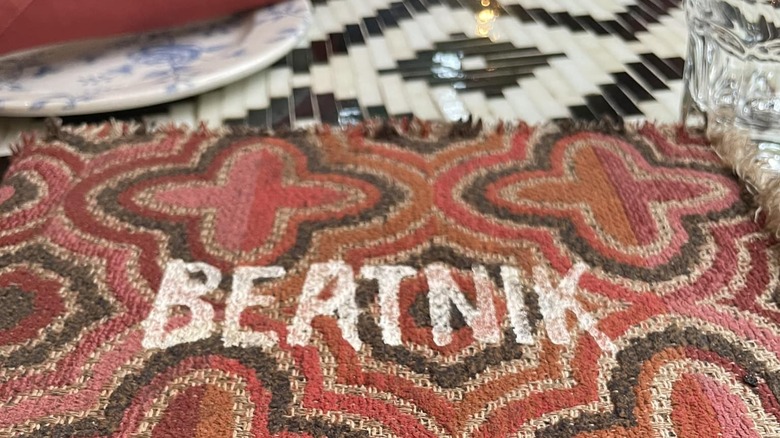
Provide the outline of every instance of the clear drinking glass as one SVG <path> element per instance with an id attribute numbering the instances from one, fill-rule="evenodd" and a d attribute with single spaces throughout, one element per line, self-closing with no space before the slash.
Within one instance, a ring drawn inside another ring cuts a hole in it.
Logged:
<path id="1" fill-rule="evenodd" d="M 685 73 L 685 95 L 683 101 L 683 118 L 687 122 L 693 114 L 700 113 L 711 128 L 742 130 L 751 137 L 755 145 L 770 149 L 776 149 L 780 158 L 780 29 L 780 0 L 685 0 L 689 34 L 688 56 Z"/>

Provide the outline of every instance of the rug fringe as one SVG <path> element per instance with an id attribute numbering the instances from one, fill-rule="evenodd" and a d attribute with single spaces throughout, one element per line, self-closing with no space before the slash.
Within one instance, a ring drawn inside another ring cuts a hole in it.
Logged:
<path id="1" fill-rule="evenodd" d="M 45 120 L 41 129 L 21 133 L 19 139 L 10 146 L 15 156 L 38 138 L 51 139 L 61 139 L 67 135 L 83 133 L 93 129 L 104 129 L 107 124 L 111 126 L 109 137 L 125 135 L 153 135 L 158 133 L 187 132 L 212 136 L 235 135 L 248 135 L 285 137 L 304 134 L 335 132 L 360 132 L 367 138 L 378 140 L 389 139 L 401 135 L 413 136 L 424 139 L 434 140 L 455 140 L 475 138 L 481 135 L 510 132 L 530 127 L 546 125 L 542 123 L 530 125 L 521 121 L 501 120 L 489 123 L 481 119 L 471 117 L 456 121 L 426 121 L 415 117 L 405 118 L 370 119 L 354 124 L 341 126 L 317 125 L 295 129 L 285 128 L 270 129 L 251 127 L 247 125 L 234 125 L 208 126 L 204 121 L 195 126 L 174 121 L 162 123 L 156 123 L 144 121 L 123 121 L 112 119 L 99 124 L 87 123 L 76 125 L 65 125 L 61 119 L 52 117 Z M 595 121 L 561 120 L 555 122 L 564 126 L 581 129 L 597 129 L 602 132 L 625 133 L 633 124 L 638 128 L 647 122 L 618 122 L 608 118 Z"/>

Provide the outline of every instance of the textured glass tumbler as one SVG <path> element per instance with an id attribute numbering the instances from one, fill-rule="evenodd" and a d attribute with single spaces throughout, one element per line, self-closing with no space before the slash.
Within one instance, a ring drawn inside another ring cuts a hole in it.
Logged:
<path id="1" fill-rule="evenodd" d="M 710 129 L 740 130 L 749 135 L 754 142 L 764 148 L 773 148 L 780 143 L 780 28 L 780 0 L 685 0 L 689 37 L 685 74 L 685 92 L 682 111 L 684 121 L 689 122 L 694 115 L 702 116 Z"/>

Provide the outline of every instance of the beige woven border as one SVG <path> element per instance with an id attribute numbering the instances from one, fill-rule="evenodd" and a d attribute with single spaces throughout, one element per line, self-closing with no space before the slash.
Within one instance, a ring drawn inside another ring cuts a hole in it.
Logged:
<path id="1" fill-rule="evenodd" d="M 750 139 L 742 133 L 737 132 L 709 131 L 708 136 L 714 149 L 725 163 L 732 167 L 736 173 L 746 184 L 758 203 L 757 217 L 762 213 L 766 215 L 765 227 L 777 237 L 780 237 L 780 171 L 771 170 L 767 162 L 767 157 L 756 147 L 750 144 Z"/>

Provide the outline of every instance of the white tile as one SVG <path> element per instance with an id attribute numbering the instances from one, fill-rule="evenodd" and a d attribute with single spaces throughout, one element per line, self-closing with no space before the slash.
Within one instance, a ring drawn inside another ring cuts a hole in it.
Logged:
<path id="1" fill-rule="evenodd" d="M 334 89 L 333 91 L 336 98 L 340 100 L 347 99 L 354 99 L 357 95 L 354 77 L 348 56 L 344 55 L 337 55 L 329 58 L 329 63 L 331 70 L 333 79 Z"/>
<path id="2" fill-rule="evenodd" d="M 426 33 L 418 22 L 414 20 L 404 20 L 399 23 L 399 26 L 403 32 L 406 40 L 411 50 L 416 51 L 428 50 L 433 48 L 433 44 Z"/>
<path id="3" fill-rule="evenodd" d="M 580 67 L 575 61 L 565 58 L 555 58 L 548 61 L 551 66 L 555 69 L 578 94 L 582 96 L 593 93 L 599 93 L 600 91 L 595 83 L 582 74 Z"/>
<path id="4" fill-rule="evenodd" d="M 653 94 L 657 101 L 664 105 L 668 112 L 668 116 L 670 122 L 679 120 L 680 116 L 681 96 L 681 87 L 677 86 L 670 86 L 670 90 L 662 90 Z M 680 84 L 679 80 L 677 83 Z"/>
<path id="5" fill-rule="evenodd" d="M 376 70 L 386 70 L 395 68 L 397 65 L 383 36 L 371 36 L 366 41 L 366 45 L 368 49 L 371 62 L 373 66 Z"/>
<path id="6" fill-rule="evenodd" d="M 586 15 L 588 12 L 586 8 L 582 4 L 581 0 L 557 0 L 562 7 L 564 11 L 568 12 L 572 16 L 577 16 Z"/>
<path id="7" fill-rule="evenodd" d="M 327 65 L 312 65 L 310 70 L 312 81 L 312 89 L 315 94 L 323 94 L 332 93 L 334 89 L 333 80 L 330 67 Z"/>
<path id="8" fill-rule="evenodd" d="M 268 93 L 271 98 L 287 98 L 291 93 L 290 81 L 291 82 L 292 73 L 291 68 L 286 67 L 282 68 L 273 68 L 270 70 L 268 84 Z"/>
<path id="9" fill-rule="evenodd" d="M 439 109 L 445 120 L 452 121 L 462 120 L 468 118 L 469 113 L 465 105 L 453 88 L 448 86 L 432 87 L 431 93 Z"/>
<path id="10" fill-rule="evenodd" d="M 593 62 L 598 67 L 600 71 L 609 73 L 622 71 L 624 70 L 623 63 L 619 60 L 601 42 L 594 34 L 586 33 L 572 35 L 584 52 L 589 55 Z"/>
<path id="11" fill-rule="evenodd" d="M 197 100 L 197 121 L 206 123 L 207 126 L 214 128 L 219 127 L 222 123 L 222 115 L 221 111 L 222 107 L 223 91 L 220 89 L 200 95 Z"/>
<path id="12" fill-rule="evenodd" d="M 672 48 L 664 41 L 652 33 L 644 32 L 635 34 L 642 45 L 642 53 L 647 53 L 648 50 L 662 58 L 677 56 L 676 49 Z"/>
<path id="13" fill-rule="evenodd" d="M 221 111 L 223 119 L 236 119 L 245 117 L 247 112 L 245 97 L 247 85 L 246 79 L 226 86 L 223 90 L 223 93 L 221 107 Z"/>
<path id="14" fill-rule="evenodd" d="M 308 43 L 312 41 L 318 41 L 326 39 L 326 32 L 323 31 L 317 19 L 315 19 L 310 22 L 311 23 L 307 31 L 307 36 L 301 40 L 304 43 Z"/>
<path id="15" fill-rule="evenodd" d="M 483 93 L 479 92 L 469 92 L 465 93 L 461 93 L 460 97 L 469 113 L 473 115 L 477 119 L 482 119 L 486 121 L 493 121 L 495 120 L 488 105 L 487 99 Z"/>
<path id="16" fill-rule="evenodd" d="M 177 103 L 171 105 L 168 110 L 170 120 L 177 124 L 193 127 L 197 124 L 196 119 L 196 113 L 197 109 L 195 101 L 185 101 Z"/>
<path id="17" fill-rule="evenodd" d="M 342 28 L 346 25 L 349 24 L 359 23 L 359 17 L 355 13 L 355 9 L 351 7 L 350 3 L 345 0 L 328 0 L 327 5 L 331 11 L 334 18 L 338 21 Z"/>
<path id="18" fill-rule="evenodd" d="M 267 80 L 268 72 L 267 70 L 251 76 L 247 79 L 247 83 L 245 95 L 245 106 L 249 109 L 261 109 L 266 107 L 270 104 L 267 88 Z"/>
<path id="19" fill-rule="evenodd" d="M 460 32 L 461 32 L 470 37 L 474 37 L 476 34 L 476 21 L 472 13 L 464 9 L 460 9 L 452 11 L 452 15 L 459 28 Z"/>
<path id="20" fill-rule="evenodd" d="M 466 57 L 461 60 L 461 66 L 463 70 L 472 70 L 485 69 L 487 66 L 486 60 L 480 56 L 469 56 L 471 57 Z"/>
<path id="21" fill-rule="evenodd" d="M 510 42 L 517 48 L 534 47 L 535 43 L 533 39 L 520 21 L 514 17 L 504 16 L 498 18 L 496 24 L 501 30 L 501 32 L 507 35 Z"/>
<path id="22" fill-rule="evenodd" d="M 666 122 L 673 120 L 673 116 L 668 108 L 663 103 L 654 101 L 639 102 L 637 105 L 649 121 Z"/>
<path id="23" fill-rule="evenodd" d="M 543 67 L 535 71 L 535 76 L 540 84 L 552 95 L 555 101 L 565 106 L 574 106 L 582 103 L 582 97 L 578 93 L 554 67 Z"/>
<path id="24" fill-rule="evenodd" d="M 427 13 L 416 14 L 414 22 L 418 24 L 420 28 L 430 42 L 440 42 L 449 40 L 448 34 L 440 28 L 438 22 L 431 13 Z"/>
<path id="25" fill-rule="evenodd" d="M 546 118 L 550 119 L 557 118 L 564 118 L 570 116 L 569 110 L 548 91 L 547 87 L 543 84 L 541 79 L 533 78 L 529 78 L 520 81 L 521 87 L 528 97 L 533 103 L 535 108 Z"/>
<path id="26" fill-rule="evenodd" d="M 599 38 L 601 45 L 612 54 L 613 57 L 621 63 L 625 65 L 626 64 L 640 61 L 639 57 L 621 38 L 611 35 L 600 36 Z"/>
<path id="27" fill-rule="evenodd" d="M 506 102 L 510 105 L 514 113 L 518 115 L 519 118 L 529 123 L 535 124 L 545 120 L 545 116 L 541 110 L 529 96 L 526 90 L 520 87 L 511 87 L 504 90 L 503 93 L 506 98 Z"/>
<path id="28" fill-rule="evenodd" d="M 349 0 L 348 2 L 355 15 L 359 17 L 371 17 L 376 15 L 376 9 L 372 7 L 371 3 L 367 1 L 363 0 Z"/>
<path id="29" fill-rule="evenodd" d="M 442 32 L 448 35 L 450 34 L 459 32 L 460 30 L 456 23 L 451 11 L 448 7 L 440 5 L 429 6 L 430 15 L 435 19 L 438 27 Z"/>
<path id="30" fill-rule="evenodd" d="M 407 92 L 407 96 L 411 103 L 414 110 L 414 114 L 418 117 L 425 120 L 440 120 L 442 117 L 431 97 L 430 91 L 426 82 L 422 80 L 416 81 L 409 81 L 405 83 Z"/>
<path id="31" fill-rule="evenodd" d="M 333 14 L 332 10 L 326 5 L 315 5 L 313 12 L 313 22 L 316 22 L 317 26 L 324 34 L 337 32 L 341 32 L 342 28 L 337 18 Z"/>
<path id="32" fill-rule="evenodd" d="M 410 59 L 414 58 L 414 52 L 410 47 L 402 30 L 398 28 L 389 28 L 384 31 L 385 38 L 393 58 L 397 60 Z"/>
<path id="33" fill-rule="evenodd" d="M 500 98 L 492 98 L 488 100 L 488 106 L 491 112 L 493 120 L 498 121 L 513 121 L 518 119 L 522 119 L 515 111 L 512 105 L 509 104 L 506 99 Z"/>
<path id="34" fill-rule="evenodd" d="M 538 23 L 523 23 L 522 25 L 525 29 L 525 31 L 533 40 L 536 47 L 543 53 L 559 53 L 565 51 L 565 47 L 561 45 L 561 43 L 552 38 L 550 29 L 543 25 Z"/>
<path id="35" fill-rule="evenodd" d="M 562 50 L 577 66 L 577 73 L 583 75 L 585 79 L 594 84 L 598 84 L 612 81 L 609 76 L 601 67 L 594 63 L 590 53 L 586 52 L 580 42 L 579 34 L 576 39 L 567 29 L 558 28 L 548 32 L 550 39 L 555 41 Z"/>
<path id="36" fill-rule="evenodd" d="M 405 114 L 412 112 L 410 104 L 407 100 L 402 77 L 398 74 L 389 74 L 385 75 L 380 75 L 379 80 L 380 87 L 387 112 L 391 115 Z"/>
<path id="37" fill-rule="evenodd" d="M 382 97 L 379 88 L 377 74 L 372 66 L 367 48 L 363 46 L 353 46 L 349 52 L 349 58 L 351 63 L 354 76 L 357 95 L 359 100 L 364 107 L 382 105 Z"/>
<path id="38" fill-rule="evenodd" d="M 312 82 L 311 75 L 307 74 L 298 73 L 293 75 L 290 82 L 292 88 L 296 88 L 311 87 Z"/>

